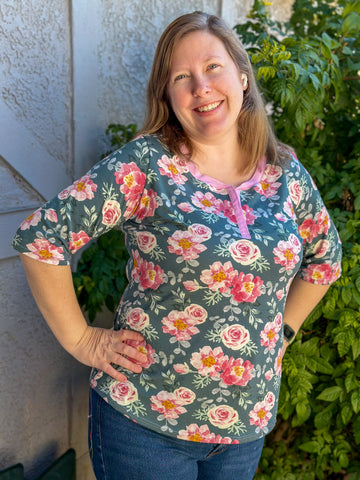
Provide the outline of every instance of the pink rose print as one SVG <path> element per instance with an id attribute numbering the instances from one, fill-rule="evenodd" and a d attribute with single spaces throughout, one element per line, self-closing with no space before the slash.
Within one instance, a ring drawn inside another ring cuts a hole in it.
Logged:
<path id="1" fill-rule="evenodd" d="M 147 360 L 145 363 L 141 363 L 135 360 L 131 360 L 136 364 L 141 364 L 143 368 L 149 368 L 153 363 L 154 365 L 155 361 L 154 356 L 156 352 L 155 351 L 151 346 L 150 344 L 147 344 L 145 340 L 140 341 L 130 340 L 126 340 L 124 343 L 131 346 L 135 348 L 140 352 L 147 356 Z"/>
<path id="2" fill-rule="evenodd" d="M 247 225 L 253 225 L 257 217 L 253 212 L 255 211 L 252 208 L 245 204 L 246 205 L 242 205 L 242 208 L 243 212 L 246 222 Z"/>
<path id="3" fill-rule="evenodd" d="M 233 440 L 229 437 L 221 437 L 220 435 L 216 435 L 214 444 L 215 443 L 222 444 L 237 444 L 241 443 L 237 440 Z"/>
<path id="4" fill-rule="evenodd" d="M 210 269 L 203 271 L 199 279 L 208 286 L 208 288 L 214 291 L 228 292 L 232 284 L 235 277 L 237 277 L 237 272 L 233 268 L 231 262 L 227 262 L 224 264 L 218 261 L 210 265 Z"/>
<path id="5" fill-rule="evenodd" d="M 315 258 L 321 258 L 325 256 L 330 247 L 330 245 L 329 241 L 325 240 L 321 240 L 317 242 L 314 248 L 315 254 Z"/>
<path id="6" fill-rule="evenodd" d="M 135 251 L 132 250 L 133 266 L 131 274 L 132 278 L 137 281 L 139 280 L 140 274 L 144 261 L 140 256 L 139 252 L 137 250 Z"/>
<path id="7" fill-rule="evenodd" d="M 151 189 L 147 190 L 145 189 L 142 197 L 135 212 L 137 219 L 140 220 L 154 215 L 155 210 L 158 206 L 157 200 L 157 196 L 156 192 Z"/>
<path id="8" fill-rule="evenodd" d="M 254 366 L 248 359 L 244 362 L 242 358 L 234 359 L 232 356 L 229 360 L 224 362 L 222 366 L 222 372 L 220 376 L 223 382 L 227 385 L 235 385 L 246 386 L 247 384 L 254 376 L 253 372 Z"/>
<path id="9" fill-rule="evenodd" d="M 130 199 L 137 199 L 143 192 L 146 180 L 146 176 L 138 167 L 135 162 L 132 162 L 128 164 L 122 164 L 120 171 L 115 172 L 116 183 L 120 185 L 120 192 L 125 195 L 125 200 L 127 201 Z"/>
<path id="10" fill-rule="evenodd" d="M 196 394 L 191 390 L 187 388 L 183 387 L 177 389 L 173 392 L 182 404 L 189 404 L 193 403 L 196 398 Z"/>
<path id="11" fill-rule="evenodd" d="M 214 407 L 208 411 L 207 415 L 211 424 L 221 429 L 226 429 L 230 427 L 238 421 L 238 414 L 236 410 L 229 406 L 225 405 L 220 405 L 215 407 Z"/>
<path id="12" fill-rule="evenodd" d="M 250 338 L 250 334 L 248 330 L 242 325 L 238 324 L 235 324 L 225 328 L 220 334 L 223 344 L 227 347 L 233 350 L 240 350 L 249 342 Z"/>
<path id="13" fill-rule="evenodd" d="M 275 166 L 267 165 L 265 171 L 261 180 L 258 185 L 254 188 L 259 194 L 269 198 L 277 194 L 278 189 L 282 184 L 275 181 L 282 175 L 282 170 L 280 166 Z"/>
<path id="14" fill-rule="evenodd" d="M 302 198 L 302 194 L 303 192 L 301 187 L 299 181 L 294 181 L 290 183 L 289 188 L 290 196 L 293 202 L 296 206 L 298 206 Z"/>
<path id="15" fill-rule="evenodd" d="M 177 156 L 170 158 L 163 154 L 162 158 L 157 161 L 157 164 L 160 166 L 159 171 L 161 175 L 164 175 L 169 177 L 173 180 L 175 184 L 184 184 L 188 179 L 182 174 L 189 171 L 185 163 L 180 160 Z"/>
<path id="16" fill-rule="evenodd" d="M 306 268 L 303 279 L 311 283 L 322 285 L 328 284 L 332 282 L 334 278 L 332 266 L 328 264 L 324 263 L 325 264 L 313 264 Z"/>
<path id="17" fill-rule="evenodd" d="M 97 380 L 98 380 L 102 377 L 104 372 L 100 370 L 99 369 L 93 378 L 92 378 L 90 383 L 91 387 L 91 388 L 95 388 L 97 385 Z"/>
<path id="18" fill-rule="evenodd" d="M 316 219 L 318 230 L 318 234 L 323 234 L 321 233 L 327 234 L 330 227 L 330 219 L 327 211 L 325 207 L 322 207 L 322 208 L 318 214 L 317 213 Z"/>
<path id="19" fill-rule="evenodd" d="M 148 253 L 150 252 L 156 247 L 157 243 L 156 237 L 151 233 L 149 232 L 142 231 L 137 233 L 137 242 L 140 250 L 144 253 Z"/>
<path id="20" fill-rule="evenodd" d="M 252 242 L 248 240 L 243 239 L 233 242 L 229 247 L 229 251 L 233 259 L 238 263 L 245 265 L 249 265 L 253 263 L 261 257 L 260 249 Z"/>
<path id="21" fill-rule="evenodd" d="M 275 360 L 275 373 L 277 376 L 281 376 L 282 370 L 282 349 L 279 349 L 278 354 Z"/>
<path id="22" fill-rule="evenodd" d="M 151 396 L 151 406 L 152 410 L 156 411 L 163 415 L 165 419 L 174 419 L 178 418 L 180 414 L 186 413 L 187 410 L 182 406 L 183 402 L 173 393 L 165 391 L 161 391 L 156 395 Z"/>
<path id="23" fill-rule="evenodd" d="M 191 305 L 185 308 L 185 312 L 191 319 L 194 323 L 195 324 L 201 324 L 205 322 L 208 315 L 207 311 L 201 306 L 196 304 L 191 304 Z"/>
<path id="24" fill-rule="evenodd" d="M 82 231 L 81 231 L 77 233 L 71 231 L 71 240 L 68 244 L 71 252 L 74 253 L 88 243 L 91 239 L 87 234 L 86 232 Z"/>
<path id="25" fill-rule="evenodd" d="M 234 223 L 237 223 L 237 219 L 235 213 L 232 203 L 228 200 L 224 200 L 221 204 L 221 211 L 226 218 L 228 218 L 228 220 Z"/>
<path id="26" fill-rule="evenodd" d="M 122 382 L 114 381 L 110 386 L 109 391 L 110 389 L 110 396 L 114 401 L 120 405 L 125 406 L 130 404 L 138 400 L 138 394 L 137 390 L 134 385 L 130 381 Z"/>
<path id="27" fill-rule="evenodd" d="M 186 202 L 182 202 L 177 205 L 179 209 L 187 213 L 191 213 L 194 209 L 190 204 Z"/>
<path id="28" fill-rule="evenodd" d="M 299 233 L 304 242 L 306 242 L 311 243 L 314 238 L 318 235 L 318 228 L 315 221 L 311 218 L 309 218 L 305 220 L 304 221 L 298 228 Z"/>
<path id="29" fill-rule="evenodd" d="M 217 200 L 215 196 L 210 192 L 206 192 L 205 194 L 201 192 L 196 192 L 191 198 L 194 205 L 198 207 L 203 211 L 207 213 L 211 213 L 220 214 L 221 212 L 221 201 Z"/>
<path id="30" fill-rule="evenodd" d="M 210 239 L 212 235 L 212 232 L 210 228 L 204 225 L 200 224 L 192 224 L 188 229 L 195 237 L 199 242 L 203 242 Z"/>
<path id="31" fill-rule="evenodd" d="M 177 438 L 184 440 L 192 441 L 202 443 L 214 443 L 215 438 L 215 434 L 211 433 L 207 425 L 203 425 L 199 427 L 197 424 L 192 424 L 188 426 L 187 425 L 186 430 L 180 430 Z"/>
<path id="32" fill-rule="evenodd" d="M 31 226 L 35 226 L 40 222 L 41 218 L 41 208 L 39 208 L 25 219 L 20 226 L 21 231 L 22 230 L 26 230 L 30 228 Z"/>
<path id="33" fill-rule="evenodd" d="M 274 259 L 275 263 L 284 266 L 286 270 L 290 270 L 294 269 L 296 265 L 300 260 L 299 256 L 297 255 L 301 250 L 301 245 L 298 239 L 294 234 L 290 234 L 288 241 L 279 241 L 278 245 L 273 249 Z"/>
<path id="34" fill-rule="evenodd" d="M 194 326 L 194 321 L 187 313 L 174 310 L 169 313 L 169 315 L 163 318 L 161 322 L 163 325 L 162 329 L 164 333 L 168 333 L 173 336 L 175 336 L 178 341 L 190 340 L 193 335 L 199 333 L 198 328 Z"/>
<path id="35" fill-rule="evenodd" d="M 194 234 L 188 231 L 184 231 L 178 230 L 172 236 L 167 239 L 169 252 L 181 256 L 185 260 L 190 260 L 198 258 L 200 253 L 206 250 L 206 248 L 197 238 Z"/>
<path id="36" fill-rule="evenodd" d="M 148 288 L 155 290 L 162 284 L 164 283 L 163 275 L 164 271 L 160 266 L 156 265 L 152 262 L 148 262 L 143 260 L 139 268 L 139 276 L 140 288 L 144 290 Z"/>
<path id="37" fill-rule="evenodd" d="M 261 286 L 264 284 L 260 277 L 255 277 L 251 274 L 246 274 L 240 272 L 238 278 L 234 280 L 233 287 L 231 293 L 233 296 L 234 300 L 240 303 L 245 302 L 253 303 L 256 301 L 257 297 L 261 295 Z"/>
<path id="38" fill-rule="evenodd" d="M 222 363 L 224 359 L 224 355 L 221 347 L 217 347 L 213 350 L 208 346 L 204 346 L 206 347 L 201 348 L 199 352 L 193 352 L 190 362 L 198 371 L 198 373 L 204 376 L 208 375 L 211 377 L 217 376 L 220 371 L 222 367 Z"/>
<path id="39" fill-rule="evenodd" d="M 32 243 L 25 245 L 29 251 L 28 256 L 37 260 L 43 261 L 50 264 L 58 265 L 61 260 L 64 260 L 63 249 L 62 247 L 57 247 L 52 244 L 46 239 L 37 239 Z"/>
<path id="40" fill-rule="evenodd" d="M 54 209 L 49 209 L 45 210 L 45 218 L 50 221 L 54 223 L 56 223 L 58 222 L 58 218 L 57 214 Z"/>
<path id="41" fill-rule="evenodd" d="M 197 281 L 196 280 L 194 281 L 187 281 L 183 282 L 184 287 L 189 291 L 196 291 L 200 288 L 201 288 Z"/>
<path id="42" fill-rule="evenodd" d="M 121 211 L 119 202 L 118 202 L 114 200 L 107 200 L 104 204 L 102 210 L 102 216 L 103 214 L 102 223 L 105 225 L 109 226 L 113 226 L 117 224 L 121 217 Z"/>
<path id="43" fill-rule="evenodd" d="M 186 363 L 184 364 L 174 364 L 173 367 L 176 372 L 180 374 L 185 374 L 189 373 L 190 370 L 188 365 Z"/>
<path id="44" fill-rule="evenodd" d="M 97 190 L 97 186 L 91 179 L 89 174 L 82 177 L 71 185 L 58 194 L 58 199 L 65 199 L 69 197 L 69 196 L 73 196 L 76 200 L 81 201 L 88 199 L 94 199 L 94 194 Z"/>
<path id="45" fill-rule="evenodd" d="M 272 407 L 268 406 L 270 405 L 264 401 L 262 402 L 257 402 L 254 408 L 249 414 L 250 418 L 250 425 L 255 425 L 259 427 L 260 429 L 264 429 L 268 424 L 269 420 L 271 419 L 272 415 L 270 411 Z"/>
<path id="46" fill-rule="evenodd" d="M 264 346 L 270 350 L 274 349 L 276 344 L 279 339 L 279 332 L 282 326 L 282 317 L 281 313 L 278 313 L 273 322 L 268 322 L 265 326 L 265 328 L 261 331 L 260 335 L 261 339 L 261 345 Z"/>
<path id="47" fill-rule="evenodd" d="M 127 325 L 133 330 L 137 331 L 141 331 L 145 329 L 149 324 L 149 315 L 145 313 L 143 309 L 138 307 L 136 308 L 132 308 L 127 311 L 126 314 Z"/>

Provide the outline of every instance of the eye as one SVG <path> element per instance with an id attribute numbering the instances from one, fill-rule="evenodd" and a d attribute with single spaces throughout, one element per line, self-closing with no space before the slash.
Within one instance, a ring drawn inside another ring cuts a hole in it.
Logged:
<path id="1" fill-rule="evenodd" d="M 209 70 L 212 70 L 218 68 L 219 66 L 218 64 L 212 63 L 214 64 L 210 64 L 208 67 Z"/>
<path id="2" fill-rule="evenodd" d="M 186 76 L 185 74 L 181 74 L 177 75 L 174 79 L 175 82 L 183 79 L 187 77 Z"/>

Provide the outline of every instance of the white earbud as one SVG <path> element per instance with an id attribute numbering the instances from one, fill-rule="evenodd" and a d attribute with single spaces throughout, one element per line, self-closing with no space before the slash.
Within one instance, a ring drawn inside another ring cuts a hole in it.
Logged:
<path id="1" fill-rule="evenodd" d="M 241 76 L 240 77 L 244 88 L 247 87 L 248 79 L 247 75 L 245 74 L 241 74 Z"/>

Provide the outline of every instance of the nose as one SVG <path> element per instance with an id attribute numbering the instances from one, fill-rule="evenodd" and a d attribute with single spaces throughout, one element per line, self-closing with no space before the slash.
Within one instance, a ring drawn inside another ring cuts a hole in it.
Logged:
<path id="1" fill-rule="evenodd" d="M 208 94 L 211 90 L 211 88 L 206 78 L 202 77 L 193 77 L 193 79 L 192 92 L 194 96 L 201 97 Z"/>

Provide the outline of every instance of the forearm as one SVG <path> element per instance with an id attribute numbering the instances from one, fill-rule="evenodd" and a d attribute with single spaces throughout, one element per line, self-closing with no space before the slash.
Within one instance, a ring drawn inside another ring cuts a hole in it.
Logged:
<path id="1" fill-rule="evenodd" d="M 50 265 L 33 259 L 21 253 L 20 257 L 22 261 L 31 290 L 38 307 L 50 328 L 60 343 L 68 352 L 72 354 L 83 335 L 87 327 L 87 323 L 78 304 L 73 286 L 71 269 L 67 266 Z"/>
<path id="2" fill-rule="evenodd" d="M 297 334 L 301 326 L 307 317 L 320 301 L 326 293 L 330 286 L 331 285 L 316 285 L 304 281 L 299 278 L 295 278 L 290 288 L 285 306 L 284 319 L 284 323 L 288 324 Z"/>

